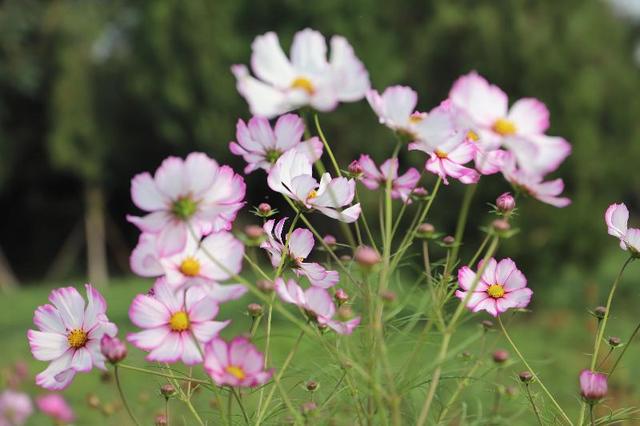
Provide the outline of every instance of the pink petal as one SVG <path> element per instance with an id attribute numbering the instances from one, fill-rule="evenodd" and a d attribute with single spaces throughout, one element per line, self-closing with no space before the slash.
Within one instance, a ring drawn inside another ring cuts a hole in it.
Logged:
<path id="1" fill-rule="evenodd" d="M 50 361 L 60 357 L 69 349 L 69 344 L 66 335 L 61 334 L 29 330 L 27 334 L 32 353 L 35 358 L 41 361 Z"/>
<path id="2" fill-rule="evenodd" d="M 626 234 L 627 230 L 629 216 L 629 212 L 625 204 L 622 203 L 618 204 L 613 204 L 608 207 L 605 213 L 605 221 L 607 225 L 609 234 L 618 238 L 622 238 Z"/>
<path id="3" fill-rule="evenodd" d="M 183 350 L 183 346 L 181 337 L 181 333 L 171 332 L 165 338 L 160 345 L 151 351 L 146 358 L 149 361 L 153 361 L 173 363 L 179 360 L 182 356 Z"/>
<path id="4" fill-rule="evenodd" d="M 171 315 L 167 307 L 154 297 L 145 295 L 137 295 L 134 299 L 129 310 L 129 316 L 132 322 L 137 326 L 143 328 L 153 328 L 162 326 L 168 323 Z"/>
<path id="5" fill-rule="evenodd" d="M 33 320 L 35 324 L 41 331 L 62 334 L 66 333 L 66 326 L 65 326 L 62 318 L 57 310 L 51 305 L 47 304 L 38 307 L 35 312 Z"/>
<path id="6" fill-rule="evenodd" d="M 167 157 L 155 173 L 155 181 L 158 189 L 167 197 L 172 200 L 178 199 L 181 195 L 185 195 L 188 190 L 185 185 L 184 161 L 180 158 L 174 157 Z"/>
<path id="7" fill-rule="evenodd" d="M 297 259 L 305 259 L 310 253 L 314 246 L 314 239 L 313 235 L 310 231 L 306 229 L 298 228 L 292 232 L 289 242 L 289 250 L 292 256 Z"/>
<path id="8" fill-rule="evenodd" d="M 194 335 L 198 341 L 202 343 L 206 343 L 210 341 L 214 338 L 218 336 L 221 330 L 225 328 L 231 321 L 227 320 L 225 321 L 205 321 L 194 323 L 192 325 L 192 330 Z"/>
<path id="9" fill-rule="evenodd" d="M 278 118 L 274 128 L 275 140 L 275 146 L 283 152 L 294 147 L 300 142 L 304 132 L 304 122 L 300 117 L 294 114 L 287 114 Z"/>
<path id="10" fill-rule="evenodd" d="M 518 133 L 527 134 L 542 134 L 549 128 L 549 112 L 545 104 L 534 98 L 524 98 L 515 102 L 509 111 L 507 118 L 515 123 Z"/>
<path id="11" fill-rule="evenodd" d="M 327 290 L 319 287 L 311 287 L 303 293 L 306 300 L 306 308 L 312 311 L 321 317 L 332 318 L 335 312 L 335 306 L 330 295 Z"/>
<path id="12" fill-rule="evenodd" d="M 171 330 L 167 325 L 158 327 L 146 329 L 136 333 L 132 333 L 127 336 L 128 341 L 140 349 L 147 351 L 152 350 L 161 345 L 162 343 L 171 331 Z"/>
<path id="13" fill-rule="evenodd" d="M 166 195 L 159 191 L 154 180 L 149 173 L 145 172 L 137 175 L 131 180 L 131 194 L 134 204 L 141 209 L 150 212 L 158 210 L 165 210 L 171 201 Z"/>
<path id="14" fill-rule="evenodd" d="M 56 307 L 67 329 L 74 329 L 81 328 L 84 317 L 85 301 L 77 290 L 72 287 L 67 287 L 65 288 L 60 288 L 52 291 L 49 297 L 50 302 Z"/>
<path id="15" fill-rule="evenodd" d="M 77 371 L 82 372 L 87 372 L 91 370 L 93 366 L 91 356 L 89 350 L 85 347 L 75 350 L 71 363 L 72 368 Z"/>

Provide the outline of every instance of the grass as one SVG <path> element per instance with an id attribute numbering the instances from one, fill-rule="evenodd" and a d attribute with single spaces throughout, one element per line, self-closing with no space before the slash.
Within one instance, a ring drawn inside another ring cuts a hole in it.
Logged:
<path id="1" fill-rule="evenodd" d="M 460 349 L 452 355 L 456 361 L 446 364 L 438 399 L 434 406 L 436 414 L 477 360 L 481 361 L 468 387 L 451 413 L 457 415 L 463 412 L 468 414 L 468 424 L 514 424 L 513 416 L 523 413 L 516 424 L 537 424 L 516 374 L 523 369 L 514 355 L 500 368 L 493 363 L 489 354 L 499 347 L 512 352 L 498 331 L 487 332 L 484 354 L 479 339 L 464 348 L 459 345 L 472 336 L 482 334 L 478 321 L 488 317 L 480 315 L 469 317 L 451 347 Z M 588 314 L 565 309 L 545 310 L 536 309 L 536 313 L 520 314 L 515 318 L 505 318 L 512 336 L 546 384 L 572 418 L 576 418 L 579 406 L 577 376 L 582 368 L 588 365 L 595 322 Z M 313 341 L 304 339 L 282 384 L 290 393 L 293 406 L 298 407 L 312 399 L 319 405 L 327 404 L 326 417 L 319 416 L 312 419 L 311 424 L 352 425 L 355 400 L 347 389 L 337 385 L 344 371 L 333 365 Z M 32 375 L 41 371 L 46 365 L 31 358 L 26 338 L 26 330 L 32 326 L 32 313 L 36 306 L 45 303 L 50 288 L 40 286 L 26 288 L 0 300 L 0 330 L 2 334 L 3 350 L 0 366 L 4 371 L 17 361 L 27 361 Z M 78 374 L 72 385 L 63 393 L 76 411 L 78 425 L 113 425 L 124 426 L 132 424 L 120 405 L 113 380 L 104 380 L 98 371 L 87 374 Z M 425 396 L 430 368 L 440 339 L 434 334 L 428 335 L 426 348 L 411 365 L 405 365 L 415 334 L 392 339 L 389 345 L 395 370 L 405 367 L 407 372 L 402 389 L 406 396 L 403 414 L 412 419 Z M 152 424 L 156 414 L 163 411 L 164 401 L 158 392 L 165 379 L 122 370 L 124 387 L 136 414 L 144 425 Z M 635 361 L 640 355 L 640 343 L 630 346 L 627 357 L 620 367 L 610 385 L 610 399 L 600 406 L 599 413 L 604 415 L 608 408 L 620 408 L 632 405 L 638 392 L 637 385 L 640 375 L 640 365 Z M 133 331 L 126 312 L 135 293 L 146 291 L 149 281 L 133 279 L 117 281 L 103 291 L 109 305 L 109 317 L 119 325 L 122 332 Z M 276 315 L 274 326 L 273 351 L 273 366 L 281 365 L 298 333 Z M 245 313 L 245 305 L 253 301 L 249 295 L 241 300 L 224 306 L 219 317 L 234 319 L 233 324 L 223 333 L 226 337 L 248 331 L 251 321 Z M 619 335 L 625 340 L 638 319 L 635 315 L 616 315 L 611 319 L 608 335 Z M 196 394 L 195 405 L 211 425 L 217 409 L 208 391 Z M 171 400 L 170 404 L 172 425 L 194 425 L 195 421 L 179 401 Z M 277 391 L 274 399 L 276 409 L 268 414 L 268 424 L 281 424 L 288 415 Z M 365 333 L 361 330 L 351 337 L 351 350 L 355 358 L 367 351 Z M 552 408 L 536 386 L 532 384 L 535 399 L 551 424 Z M 127 363 L 140 366 L 147 365 L 141 352 L 131 347 Z M 245 394 L 243 398 L 251 412 L 257 400 L 257 392 Z M 318 382 L 320 386 L 314 394 L 307 391 L 304 385 L 310 380 Z M 86 403 L 89 394 L 98 396 L 100 407 L 92 408 Z M 49 424 L 40 414 L 31 418 L 29 425 Z M 33 395 L 45 393 L 33 385 L 31 380 L 24 388 Z M 244 424 L 236 405 L 233 419 L 236 424 Z M 264 348 L 264 342 L 258 338 L 255 343 Z M 484 420 L 474 423 L 473 419 L 480 415 Z M 197 374 L 201 376 L 200 367 L 196 367 Z M 499 400 L 496 389 L 501 389 Z M 175 367 L 187 371 L 183 366 Z"/>

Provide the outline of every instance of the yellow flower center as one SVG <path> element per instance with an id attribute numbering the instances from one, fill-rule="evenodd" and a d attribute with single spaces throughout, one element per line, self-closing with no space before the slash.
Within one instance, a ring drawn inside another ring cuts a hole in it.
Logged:
<path id="1" fill-rule="evenodd" d="M 473 130 L 469 130 L 467 133 L 467 137 L 470 141 L 475 142 L 479 140 L 479 135 L 475 132 Z"/>
<path id="2" fill-rule="evenodd" d="M 501 118 L 495 122 L 493 126 L 493 130 L 497 133 L 503 136 L 511 135 L 516 133 L 516 128 L 515 123 L 509 120 Z"/>
<path id="3" fill-rule="evenodd" d="M 188 330 L 190 326 L 190 322 L 187 313 L 183 311 L 180 311 L 173 314 L 169 322 L 170 327 L 172 331 L 181 332 Z"/>
<path id="4" fill-rule="evenodd" d="M 316 198 L 317 197 L 317 193 L 316 190 L 312 190 L 308 193 L 307 198 L 307 200 Z"/>
<path id="5" fill-rule="evenodd" d="M 409 122 L 413 124 L 417 124 L 421 122 L 424 118 L 424 114 L 423 114 L 416 112 L 414 113 L 412 113 L 409 118 Z"/>
<path id="6" fill-rule="evenodd" d="M 502 285 L 498 284 L 492 284 L 487 290 L 488 295 L 494 299 L 498 299 L 503 297 L 505 293 L 505 291 Z"/>
<path id="7" fill-rule="evenodd" d="M 84 330 L 80 329 L 72 329 L 67 336 L 68 343 L 72 348 L 77 349 L 81 348 L 85 346 L 88 340 L 88 334 Z"/>
<path id="8" fill-rule="evenodd" d="M 309 95 L 313 95 L 315 93 L 315 89 L 312 83 L 308 78 L 302 77 L 298 77 L 292 82 L 291 87 L 293 89 L 298 89 L 306 91 Z"/>
<path id="9" fill-rule="evenodd" d="M 246 376 L 246 375 L 242 368 L 241 368 L 237 366 L 230 365 L 226 367 L 226 371 L 233 376 L 240 380 L 243 380 Z"/>
<path id="10" fill-rule="evenodd" d="M 180 272 L 185 275 L 191 277 L 197 276 L 199 274 L 201 265 L 197 259 L 193 257 L 188 257 L 182 261 L 179 268 Z"/>
<path id="11" fill-rule="evenodd" d="M 448 155 L 447 153 L 437 149 L 435 151 L 436 156 L 441 159 L 446 159 Z"/>

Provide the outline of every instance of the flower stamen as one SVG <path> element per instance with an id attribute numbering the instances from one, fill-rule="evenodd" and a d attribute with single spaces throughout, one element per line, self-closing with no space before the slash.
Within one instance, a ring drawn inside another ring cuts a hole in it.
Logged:
<path id="1" fill-rule="evenodd" d="M 200 262 L 196 258 L 192 257 L 187 257 L 181 262 L 179 269 L 182 274 L 189 277 L 193 277 L 198 275 L 201 267 Z"/>
<path id="2" fill-rule="evenodd" d="M 505 293 L 504 287 L 500 284 L 492 284 L 487 290 L 487 294 L 491 297 L 495 299 L 498 299 L 503 297 Z"/>
<path id="3" fill-rule="evenodd" d="M 308 78 L 304 77 L 298 77 L 292 82 L 291 87 L 293 89 L 299 89 L 305 91 L 310 95 L 313 95 L 315 92 L 315 88 L 312 83 Z"/>
<path id="4" fill-rule="evenodd" d="M 190 321 L 187 313 L 183 311 L 175 312 L 170 319 L 169 324 L 172 331 L 179 332 L 187 331 L 190 327 Z"/>
<path id="5" fill-rule="evenodd" d="M 88 341 L 88 334 L 84 330 L 80 329 L 72 329 L 67 336 L 68 343 L 72 348 L 77 349 L 84 347 Z"/>
<path id="6" fill-rule="evenodd" d="M 246 375 L 246 374 L 242 368 L 237 366 L 231 365 L 230 365 L 226 367 L 226 371 L 233 376 L 238 379 L 241 380 L 245 379 Z"/>
<path id="7" fill-rule="evenodd" d="M 493 126 L 493 130 L 500 135 L 505 136 L 511 135 L 516 133 L 516 126 L 514 122 L 507 119 L 501 118 L 495 121 Z"/>

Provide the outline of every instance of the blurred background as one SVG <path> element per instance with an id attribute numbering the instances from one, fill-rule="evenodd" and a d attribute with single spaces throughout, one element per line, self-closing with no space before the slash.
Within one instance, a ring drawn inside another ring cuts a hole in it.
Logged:
<path id="1" fill-rule="evenodd" d="M 129 186 L 133 174 L 155 170 L 164 157 L 200 150 L 240 171 L 244 163 L 229 153 L 227 143 L 235 138 L 235 120 L 250 117 L 246 103 L 237 93 L 230 65 L 249 62 L 251 42 L 257 34 L 276 30 L 286 51 L 295 32 L 306 27 L 346 36 L 368 69 L 374 89 L 394 84 L 408 84 L 420 93 L 420 110 L 429 110 L 446 96 L 455 78 L 474 69 L 505 90 L 512 100 L 529 95 L 545 101 L 551 113 L 550 134 L 563 136 L 573 144 L 573 153 L 555 176 L 564 178 L 572 205 L 560 210 L 532 200 L 520 200 L 519 234 L 501 252 L 518 260 L 539 295 L 535 300 L 551 312 L 547 318 L 552 328 L 603 299 L 610 279 L 624 257 L 604 228 L 603 212 L 611 202 L 624 200 L 632 211 L 640 211 L 638 162 L 640 155 L 640 0 L 526 0 L 338 1 L 160 0 L 148 1 L 60 0 L 56 1 L 4 0 L 0 7 L 0 283 L 4 290 L 91 280 L 104 286 L 114 278 L 128 280 L 128 257 L 139 232 L 125 221 L 125 214 L 137 212 L 130 199 Z M 325 132 L 344 166 L 366 149 L 379 162 L 391 153 L 389 133 L 379 125 L 366 102 L 341 105 L 337 111 L 320 116 Z M 486 204 L 508 188 L 502 177 L 484 178 L 474 201 L 468 244 L 480 236 L 477 227 L 487 222 Z M 454 183 L 438 201 L 433 221 L 444 233 L 452 233 L 463 187 Z M 262 171 L 247 177 L 249 206 L 270 200 Z M 619 300 L 638 300 L 638 288 L 629 277 Z M 241 225 L 257 220 L 245 211 L 239 219 Z M 402 162 L 419 167 L 418 156 L 406 157 Z M 17 300 L 17 296 L 7 296 L 7 304 Z"/>

